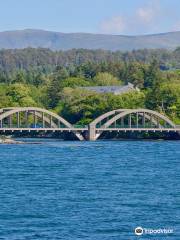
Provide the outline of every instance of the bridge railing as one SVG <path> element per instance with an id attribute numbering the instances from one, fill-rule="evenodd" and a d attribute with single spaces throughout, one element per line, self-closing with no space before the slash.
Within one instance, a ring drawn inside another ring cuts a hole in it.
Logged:
<path id="1" fill-rule="evenodd" d="M 53 127 L 44 126 L 41 124 L 27 124 L 29 125 L 25 124 L 20 124 L 18 127 L 17 124 L 11 124 L 11 127 L 9 124 L 3 123 L 4 124 L 0 125 L 0 129 L 7 128 L 13 129 L 14 128 L 25 128 L 23 129 L 29 128 L 36 129 L 36 128 L 40 129 L 40 128 L 44 129 L 45 128 L 51 128 Z M 56 128 L 62 129 L 66 129 L 67 127 L 63 125 L 59 126 Z"/>
<path id="2" fill-rule="evenodd" d="M 115 128 L 125 128 L 123 129 L 132 128 L 146 128 L 144 129 L 149 128 L 173 128 L 170 126 L 156 126 L 148 124 L 142 125 L 144 124 L 137 124 L 139 125 L 133 124 L 131 126 L 127 124 L 122 125 L 118 124 L 115 124 L 110 126 L 109 125 L 108 129 Z M 101 126 L 99 125 L 95 127 L 97 128 L 96 129 L 104 128 L 102 124 Z M 180 124 L 179 127 L 180 129 Z"/>

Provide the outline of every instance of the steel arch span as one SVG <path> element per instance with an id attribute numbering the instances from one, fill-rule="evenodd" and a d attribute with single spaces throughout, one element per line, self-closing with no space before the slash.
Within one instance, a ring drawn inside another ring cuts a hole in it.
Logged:
<path id="1" fill-rule="evenodd" d="M 168 132 L 176 132 L 180 135 L 180 126 L 176 126 L 169 118 L 162 114 L 148 109 L 119 109 L 113 110 L 102 115 L 98 117 L 87 126 L 82 127 L 74 126 L 70 123 L 60 116 L 48 110 L 42 108 L 34 107 L 11 107 L 0 109 L 0 133 L 5 132 L 12 132 L 16 131 L 21 132 L 32 131 L 37 132 L 41 131 L 48 132 L 46 131 L 56 132 L 72 132 L 80 140 L 94 140 L 98 139 L 103 132 L 109 132 L 116 131 L 114 132 L 139 131 L 147 131 L 145 132 L 151 131 L 155 132 L 159 131 Z"/>
<path id="2" fill-rule="evenodd" d="M 122 129 L 132 129 L 134 128 L 139 129 L 156 128 L 160 129 L 169 127 L 170 128 L 174 128 L 176 127 L 174 123 L 167 117 L 155 111 L 147 109 L 118 109 L 106 113 L 100 116 L 90 123 L 89 128 L 89 140 L 95 140 L 101 135 L 103 131 L 107 130 L 111 130 L 111 128 Z"/>
<path id="3" fill-rule="evenodd" d="M 4 108 L 0 109 L 0 129 L 7 128 L 11 129 L 16 128 L 30 129 L 33 128 L 41 128 L 42 130 L 47 128 L 50 129 L 69 129 L 69 130 L 73 129 L 73 127 L 70 123 L 60 116 L 48 110 L 42 108 L 34 107 L 14 107 L 10 108 Z M 84 140 L 84 138 L 80 133 L 76 132 L 74 132 L 74 133 L 79 140 Z"/>

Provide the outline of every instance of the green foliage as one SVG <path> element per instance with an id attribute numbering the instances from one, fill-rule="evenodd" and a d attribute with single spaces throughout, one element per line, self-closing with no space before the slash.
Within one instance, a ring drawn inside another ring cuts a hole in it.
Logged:
<path id="1" fill-rule="evenodd" d="M 102 73 L 100 73 L 102 72 L 98 73 L 95 77 L 93 81 L 95 85 L 100 86 L 114 86 L 119 85 L 121 84 L 120 80 L 119 80 L 111 74 L 106 72 Z"/>
<path id="2" fill-rule="evenodd" d="M 55 73 L 50 76 L 49 83 L 47 87 L 48 107 L 49 106 L 51 108 L 57 107 L 56 106 L 59 100 L 59 94 L 61 91 L 63 87 L 62 85 L 62 81 L 66 79 L 69 76 L 67 71 L 66 69 L 62 67 L 57 67 Z"/>
<path id="3" fill-rule="evenodd" d="M 30 95 L 30 90 L 27 86 L 20 84 L 12 84 L 7 90 L 6 95 L 11 98 L 12 103 L 18 106 L 36 106 L 36 104 L 32 97 Z"/>
<path id="4" fill-rule="evenodd" d="M 134 84 L 134 86 L 141 88 L 145 87 L 144 86 L 145 71 L 146 66 L 145 66 L 142 64 L 136 62 L 132 62 L 128 64 L 127 64 L 125 72 L 126 83 L 130 82 L 130 83 Z"/>
<path id="5" fill-rule="evenodd" d="M 0 108 L 2 108 L 12 106 L 13 103 L 11 97 L 6 95 L 7 90 L 7 86 L 4 84 L 0 84 Z"/>
<path id="6" fill-rule="evenodd" d="M 77 87 L 81 87 L 90 86 L 90 83 L 86 80 L 82 78 L 78 77 L 69 77 L 61 81 L 61 86 L 62 88 L 69 87 L 73 88 Z"/>
<path id="7" fill-rule="evenodd" d="M 144 106 L 144 101 L 145 97 L 144 93 L 140 92 L 132 92 L 120 95 L 106 94 L 99 94 L 83 90 L 85 89 L 79 89 L 65 88 L 62 93 L 60 102 L 63 103 L 63 108 L 60 113 L 67 119 L 73 123 L 82 123 L 87 124 L 95 118 L 105 112 L 109 111 L 113 109 L 126 108 L 135 108 Z"/>
<path id="8" fill-rule="evenodd" d="M 160 85 L 162 81 L 162 75 L 159 68 L 158 62 L 155 59 L 149 66 L 146 72 L 145 71 L 144 87 L 147 88 L 154 88 L 154 89 Z"/>
<path id="9" fill-rule="evenodd" d="M 30 48 L 21 50 L 0 50 L 0 107 L 23 106 L 38 106 L 51 109 L 64 117 L 72 123 L 81 124 L 87 124 L 102 113 L 115 109 L 124 108 L 139 108 L 144 107 L 160 111 L 166 114 L 176 122 L 180 123 L 180 70 L 176 69 L 180 66 L 180 52 L 178 47 L 175 51 L 159 50 L 140 50 L 123 53 L 118 51 L 114 52 L 98 50 L 93 50 L 75 49 L 63 52 L 59 51 L 55 52 L 45 49 L 33 49 Z M 78 87 L 91 86 L 126 85 L 129 81 L 142 90 L 139 92 L 135 91 L 120 95 L 106 94 L 100 94 L 80 88 Z"/>
<path id="10" fill-rule="evenodd" d="M 13 85 L 15 83 L 25 83 L 26 79 L 25 81 L 25 73 L 22 71 L 18 71 L 15 76 L 15 77 L 12 81 Z"/>

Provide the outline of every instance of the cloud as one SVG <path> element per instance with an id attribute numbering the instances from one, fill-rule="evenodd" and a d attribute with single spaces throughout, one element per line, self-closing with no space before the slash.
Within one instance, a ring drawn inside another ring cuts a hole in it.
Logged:
<path id="1" fill-rule="evenodd" d="M 138 7 L 139 8 L 134 9 L 134 13 L 130 15 L 126 15 L 122 14 L 117 15 L 105 20 L 100 23 L 100 32 L 104 33 L 115 34 L 140 34 L 145 33 L 154 32 L 158 31 L 159 24 L 158 24 L 160 16 L 162 17 L 160 6 L 160 1 L 158 0 L 150 0 L 143 5 Z"/>
<path id="2" fill-rule="evenodd" d="M 140 20 L 147 22 L 145 23 L 150 23 L 153 19 L 155 12 L 154 13 L 153 9 L 149 8 L 140 8 L 138 9 L 137 10 L 137 16 L 139 19 Z"/>
<path id="3" fill-rule="evenodd" d="M 138 20 L 144 21 L 148 23 L 152 22 L 156 18 L 159 13 L 160 15 L 160 1 L 158 0 L 150 0 L 152 1 L 148 1 L 144 6 L 139 7 L 136 11 L 136 17 L 140 19 Z"/>
<path id="4" fill-rule="evenodd" d="M 120 33 L 124 31 L 126 26 L 125 22 L 122 16 L 114 16 L 111 18 L 107 19 L 102 22 L 100 27 L 101 31 L 105 33 L 109 33 L 113 34 Z"/>

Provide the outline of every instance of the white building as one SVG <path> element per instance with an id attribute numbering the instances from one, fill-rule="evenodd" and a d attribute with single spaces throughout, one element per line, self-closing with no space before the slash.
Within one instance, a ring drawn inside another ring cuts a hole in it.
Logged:
<path id="1" fill-rule="evenodd" d="M 129 83 L 127 84 L 129 85 L 119 86 L 97 86 L 87 87 L 83 87 L 81 88 L 85 89 L 99 93 L 113 93 L 114 95 L 118 95 L 129 92 L 134 91 L 140 91 L 139 88 L 135 87 L 134 86 L 133 84 Z"/>

